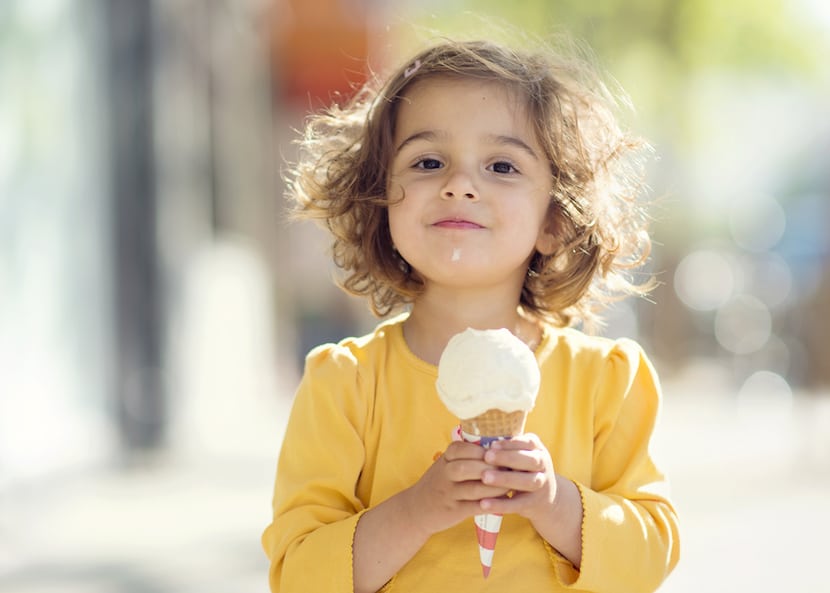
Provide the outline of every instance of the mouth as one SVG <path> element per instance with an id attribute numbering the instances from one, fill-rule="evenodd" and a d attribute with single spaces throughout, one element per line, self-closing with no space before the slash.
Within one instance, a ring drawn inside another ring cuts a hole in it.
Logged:
<path id="1" fill-rule="evenodd" d="M 475 222 L 459 218 L 445 218 L 433 223 L 433 226 L 440 228 L 451 229 L 480 229 L 484 227 Z"/>

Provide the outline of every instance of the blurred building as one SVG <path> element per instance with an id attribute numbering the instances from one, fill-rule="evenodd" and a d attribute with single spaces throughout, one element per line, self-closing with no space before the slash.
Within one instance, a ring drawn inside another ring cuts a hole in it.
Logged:
<path id="1" fill-rule="evenodd" d="M 10 0 L 0 14 L 6 23 L 0 77 L 5 91 L 0 98 L 0 284 L 0 463 L 19 471 L 105 457 L 115 450 L 139 454 L 183 441 L 203 443 L 228 415 L 205 412 L 225 409 L 226 391 L 245 393 L 254 401 L 292 392 L 306 351 L 316 344 L 367 330 L 373 322 L 363 301 L 343 296 L 335 287 L 326 237 L 311 225 L 287 222 L 281 174 L 304 115 L 352 92 L 403 40 L 396 37 L 397 10 L 412 6 L 368 0 L 274 0 L 163 2 L 125 0 L 28 2 Z M 695 150 L 676 148 L 669 128 L 660 130 L 658 191 L 673 183 L 666 221 L 657 216 L 654 270 L 663 282 L 651 302 L 627 303 L 613 312 L 607 334 L 634 335 L 651 347 L 667 373 L 681 372 L 689 360 L 704 359 L 726 367 L 736 390 L 759 371 L 775 374 L 796 388 L 816 389 L 830 383 L 824 351 L 828 314 L 828 204 L 826 102 L 807 88 L 784 84 L 776 77 L 754 88 L 751 98 L 727 76 L 701 76 L 680 87 L 690 98 L 686 104 L 663 98 L 674 110 L 667 119 L 711 122 L 711 136 Z M 727 225 L 699 224 L 694 210 L 735 202 L 712 212 L 726 213 Z M 663 57 L 634 44 L 627 68 Z M 51 445 L 25 427 L 41 426 L 54 437 Z M 777 122 L 768 134 L 754 138 L 760 122 Z M 786 161 L 800 143 L 806 146 L 805 159 Z M 446 22 L 467 23 L 460 12 Z"/>

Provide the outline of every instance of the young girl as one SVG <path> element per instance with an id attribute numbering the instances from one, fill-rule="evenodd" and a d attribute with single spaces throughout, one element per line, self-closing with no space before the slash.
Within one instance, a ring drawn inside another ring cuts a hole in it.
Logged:
<path id="1" fill-rule="evenodd" d="M 628 271 L 643 262 L 650 248 L 638 205 L 637 143 L 622 133 L 613 116 L 611 98 L 584 68 L 542 53 L 521 53 L 488 42 L 446 42 L 421 52 L 401 67 L 379 90 L 364 89 L 349 104 L 310 118 L 291 186 L 300 214 L 322 220 L 333 235 L 334 262 L 345 272 L 344 289 L 368 297 L 376 315 L 408 310 L 380 324 L 371 335 L 317 347 L 308 356 L 280 454 L 273 505 L 274 519 L 261 538 L 271 564 L 270 589 L 283 592 L 462 591 L 547 591 L 644 592 L 656 589 L 678 561 L 678 530 L 665 479 L 651 459 L 649 443 L 661 399 L 653 367 L 635 342 L 591 337 L 569 326 L 596 321 L 597 306 L 618 293 L 645 293 L 650 284 L 634 284 Z M 466 328 L 508 328 L 534 351 L 541 370 L 541 387 L 524 436 L 494 444 L 491 449 L 450 439 L 458 420 L 445 409 L 436 393 L 437 362 L 450 337 Z M 490 576 L 483 580 L 472 516 L 483 512 L 505 514 Z"/>

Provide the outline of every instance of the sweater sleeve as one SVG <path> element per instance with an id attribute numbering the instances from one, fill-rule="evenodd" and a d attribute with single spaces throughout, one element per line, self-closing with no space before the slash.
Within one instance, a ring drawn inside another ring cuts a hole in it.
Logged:
<path id="1" fill-rule="evenodd" d="M 318 591 L 351 593 L 353 589 L 352 570 L 352 545 L 355 528 L 365 506 L 356 494 L 356 486 L 365 458 L 363 439 L 368 409 L 359 387 L 358 364 L 347 348 L 328 345 L 310 352 L 305 371 L 297 392 L 287 426 L 279 458 L 273 501 L 273 520 L 263 533 L 262 543 L 270 562 L 269 583 L 272 591 L 284 593 Z"/>
<path id="2" fill-rule="evenodd" d="M 578 572 L 563 559 L 554 562 L 560 582 L 574 589 L 601 593 L 634 592 L 643 593 L 656 590 L 677 563 L 679 556 L 679 535 L 676 513 L 669 500 L 667 480 L 655 465 L 650 454 L 649 445 L 659 410 L 661 395 L 654 371 L 639 346 L 630 340 L 618 340 L 609 354 L 595 394 L 594 453 L 590 484 L 577 484 L 583 502 L 582 561 Z"/>

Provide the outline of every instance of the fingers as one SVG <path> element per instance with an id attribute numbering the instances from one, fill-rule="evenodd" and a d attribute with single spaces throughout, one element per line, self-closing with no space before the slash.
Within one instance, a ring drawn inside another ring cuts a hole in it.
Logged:
<path id="1" fill-rule="evenodd" d="M 509 489 L 485 484 L 480 481 L 470 481 L 457 484 L 454 490 L 454 500 L 461 501 L 471 502 L 478 507 L 478 502 L 484 499 L 491 499 L 503 497 L 509 492 Z"/>
<path id="2" fill-rule="evenodd" d="M 447 461 L 452 461 L 465 459 L 474 460 L 483 460 L 486 449 L 476 444 L 462 441 L 456 441 L 449 444 L 443 456 Z"/>
<path id="3" fill-rule="evenodd" d="M 530 472 L 492 469 L 485 471 L 482 477 L 483 484 L 504 488 L 508 491 L 506 496 L 482 498 L 480 502 L 481 509 L 486 512 L 499 513 L 516 513 L 529 517 L 534 510 L 550 505 L 555 497 L 556 491 L 555 475 L 542 472 Z"/>
<path id="4" fill-rule="evenodd" d="M 525 434 L 507 439 L 493 441 L 489 448 L 493 450 L 527 450 L 539 448 L 544 449 L 544 446 L 538 436 L 532 433 L 525 433 Z"/>
<path id="5" fill-rule="evenodd" d="M 512 439 L 493 442 L 488 450 L 471 443 L 455 442 L 450 445 L 436 464 L 451 487 L 451 498 L 465 508 L 473 504 L 478 512 L 515 513 L 528 517 L 546 512 L 550 507 L 557 491 L 556 476 L 549 452 L 536 435 L 529 433 Z"/>
<path id="6" fill-rule="evenodd" d="M 525 472 L 543 472 L 547 470 L 550 465 L 547 455 L 539 451 L 512 451 L 510 452 L 498 451 L 487 452 L 483 461 L 493 467 Z"/>
<path id="7" fill-rule="evenodd" d="M 459 501 L 473 501 L 489 498 L 502 497 L 511 490 L 518 492 L 533 492 L 544 488 L 549 475 L 553 476 L 553 466 L 547 451 L 535 435 L 528 434 L 509 440 L 499 441 L 492 444 L 489 450 L 476 444 L 460 441 L 451 443 L 436 462 L 436 468 L 452 486 L 452 498 Z"/>
<path id="8" fill-rule="evenodd" d="M 484 461 L 491 466 L 483 471 L 481 478 L 482 482 L 489 485 L 501 487 L 519 492 L 536 492 L 550 487 L 549 483 L 555 475 L 552 461 L 548 452 L 536 435 L 527 434 L 520 437 L 493 443 L 490 449 L 484 453 Z"/>
<path id="9" fill-rule="evenodd" d="M 436 462 L 438 471 L 453 485 L 452 498 L 465 501 L 477 501 L 482 498 L 503 496 L 507 492 L 506 488 L 484 484 L 481 480 L 482 475 L 490 466 L 484 460 L 485 450 L 478 445 L 461 442 L 456 442 L 451 444 Z"/>
<path id="10" fill-rule="evenodd" d="M 522 470 L 499 468 L 491 468 L 485 470 L 481 475 L 481 481 L 485 484 L 504 488 L 508 490 L 512 489 L 522 491 L 532 491 L 537 490 L 543 487 L 547 478 L 548 474 L 544 469 L 538 470 Z"/>
<path id="11" fill-rule="evenodd" d="M 485 498 L 497 498 L 507 494 L 509 487 L 494 483 L 485 483 L 481 477 L 487 473 L 489 466 L 482 461 L 464 461 L 448 462 L 447 470 L 449 478 L 453 484 L 452 488 L 453 498 L 460 501 L 478 501 Z"/>
<path id="12" fill-rule="evenodd" d="M 443 464 L 443 472 L 452 482 L 462 482 L 472 480 L 480 480 L 481 474 L 488 467 L 484 460 L 484 448 L 470 443 L 455 442 L 449 445 L 447 449 L 436 463 Z"/>
<path id="13" fill-rule="evenodd" d="M 492 445 L 490 449 L 485 452 L 483 460 L 492 466 L 523 472 L 543 472 L 554 469 L 549 454 L 543 446 L 532 440 L 514 442 L 510 441 L 501 441 Z"/>

